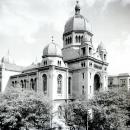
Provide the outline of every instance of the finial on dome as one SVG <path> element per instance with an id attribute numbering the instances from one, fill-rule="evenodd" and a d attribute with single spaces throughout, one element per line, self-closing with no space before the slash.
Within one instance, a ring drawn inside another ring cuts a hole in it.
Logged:
<path id="1" fill-rule="evenodd" d="M 80 10 L 79 1 L 77 0 L 76 2 L 75 11 L 75 15 L 76 15 L 80 14 Z"/>

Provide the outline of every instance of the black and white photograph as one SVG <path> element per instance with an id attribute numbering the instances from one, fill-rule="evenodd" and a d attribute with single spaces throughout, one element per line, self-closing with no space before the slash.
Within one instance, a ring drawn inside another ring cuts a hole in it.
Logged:
<path id="1" fill-rule="evenodd" d="M 129 61 L 130 53 L 130 0 L 0 0 L 0 130 L 130 130 L 130 59 Z"/>

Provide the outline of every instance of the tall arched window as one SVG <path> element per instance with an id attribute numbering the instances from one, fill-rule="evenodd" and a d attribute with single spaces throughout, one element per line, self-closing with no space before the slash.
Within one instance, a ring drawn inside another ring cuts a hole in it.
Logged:
<path id="1" fill-rule="evenodd" d="M 76 35 L 75 40 L 76 38 L 76 44 L 78 41 L 78 37 Z"/>
<path id="2" fill-rule="evenodd" d="M 70 43 L 72 43 L 72 37 L 70 37 Z"/>
<path id="3" fill-rule="evenodd" d="M 12 85 L 14 88 L 14 81 L 12 81 Z"/>
<path id="4" fill-rule="evenodd" d="M 42 78 L 43 76 L 43 90 L 44 94 L 47 94 L 47 75 L 45 74 L 43 74 Z"/>
<path id="5" fill-rule="evenodd" d="M 68 94 L 71 94 L 71 77 L 69 77 L 68 80 Z"/>
<path id="6" fill-rule="evenodd" d="M 22 79 L 20 84 L 21 84 L 22 91 L 24 88 L 24 84 Z"/>
<path id="7" fill-rule="evenodd" d="M 70 38 L 68 36 L 68 44 L 70 44 Z"/>
<path id="8" fill-rule="evenodd" d="M 37 78 L 34 79 L 35 85 L 35 91 L 37 91 Z"/>
<path id="9" fill-rule="evenodd" d="M 15 81 L 15 87 L 17 87 L 17 81 Z"/>
<path id="10" fill-rule="evenodd" d="M 81 36 L 81 43 L 83 40 L 83 36 Z"/>
<path id="11" fill-rule="evenodd" d="M 78 42 L 80 43 L 80 35 L 78 38 Z"/>
<path id="12" fill-rule="evenodd" d="M 26 89 L 26 80 L 24 80 L 24 86 Z"/>
<path id="13" fill-rule="evenodd" d="M 82 87 L 82 95 L 84 95 L 85 94 L 84 85 Z"/>
<path id="14" fill-rule="evenodd" d="M 62 75 L 60 73 L 57 78 L 57 85 L 58 85 L 57 89 L 57 93 L 60 94 L 62 93 Z"/>
<path id="15" fill-rule="evenodd" d="M 32 78 L 30 81 L 30 87 L 33 91 L 34 89 L 34 82 Z"/>
<path id="16" fill-rule="evenodd" d="M 67 38 L 66 40 L 66 45 L 67 43 Z"/>

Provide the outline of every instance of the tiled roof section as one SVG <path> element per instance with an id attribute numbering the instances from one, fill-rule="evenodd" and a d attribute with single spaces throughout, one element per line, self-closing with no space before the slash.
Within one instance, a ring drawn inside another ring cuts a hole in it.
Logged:
<path id="1" fill-rule="evenodd" d="M 124 76 L 130 76 L 130 74 L 128 73 L 121 73 L 117 76 L 121 76 L 119 77 Z"/>
<path id="2" fill-rule="evenodd" d="M 109 75 L 107 76 L 111 78 L 112 77 L 130 77 L 130 73 L 119 73 L 121 74 L 113 75 Z"/>
<path id="3" fill-rule="evenodd" d="M 5 63 L 4 66 L 6 70 L 18 72 L 22 72 L 22 71 L 24 67 L 16 65 L 17 64 Z"/>
<path id="4" fill-rule="evenodd" d="M 23 73 L 31 70 L 35 68 L 37 68 L 38 65 L 36 64 L 32 64 L 32 65 L 25 67 L 22 71 Z"/>

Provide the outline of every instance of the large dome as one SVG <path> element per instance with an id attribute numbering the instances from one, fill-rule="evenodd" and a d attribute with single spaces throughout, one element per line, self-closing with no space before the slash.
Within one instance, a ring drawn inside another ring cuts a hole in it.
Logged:
<path id="1" fill-rule="evenodd" d="M 86 31 L 91 33 L 92 32 L 91 29 L 91 24 L 86 20 L 88 19 L 86 19 L 81 15 L 76 15 L 72 17 L 66 22 L 64 30 L 64 33 L 66 33 L 74 31 L 81 31 L 85 32 Z"/>
<path id="2" fill-rule="evenodd" d="M 62 53 L 61 50 L 58 45 L 52 42 L 52 43 L 49 44 L 44 48 L 43 53 L 43 57 L 42 55 L 43 59 L 45 57 L 54 57 L 55 56 L 62 57 Z"/>
<path id="3" fill-rule="evenodd" d="M 78 3 L 77 4 L 75 7 L 75 15 L 68 20 L 65 25 L 64 32 L 64 34 L 70 32 L 75 31 L 79 31 L 82 32 L 80 31 L 85 32 L 86 31 L 92 33 L 91 26 L 91 25 L 85 17 L 80 14 L 80 7 Z"/>

